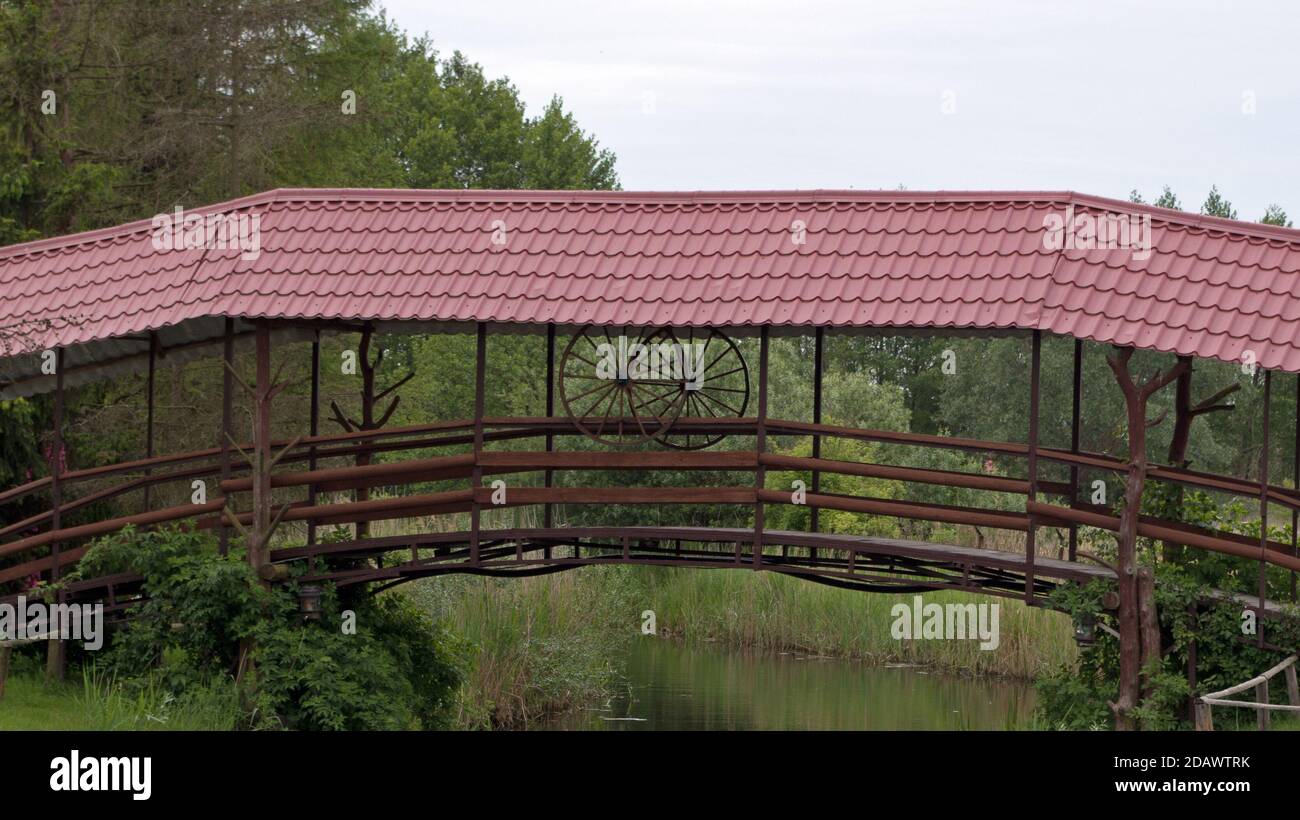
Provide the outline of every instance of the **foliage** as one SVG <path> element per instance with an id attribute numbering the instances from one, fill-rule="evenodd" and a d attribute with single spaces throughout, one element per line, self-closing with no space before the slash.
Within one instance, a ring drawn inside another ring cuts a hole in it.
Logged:
<path id="1" fill-rule="evenodd" d="M 291 582 L 268 589 L 258 582 L 239 550 L 220 557 L 211 535 L 173 529 L 139 532 L 129 528 L 95 543 L 72 578 L 126 572 L 141 574 L 146 600 L 132 608 L 127 626 L 115 633 L 97 667 L 130 690 L 158 685 L 178 699 L 189 699 L 240 672 L 240 647 L 253 647 L 241 681 L 248 710 L 242 719 L 244 725 L 260 728 L 323 729 L 436 728 L 447 723 L 452 696 L 459 685 L 463 648 L 399 594 L 362 598 L 350 617 L 340 609 L 337 597 L 327 589 L 319 621 L 304 621 L 298 613 L 297 585 Z M 355 634 L 344 629 L 345 618 L 355 622 Z"/>
<path id="2" fill-rule="evenodd" d="M 1187 662 L 1189 647 L 1195 641 L 1198 691 L 1209 692 L 1243 682 L 1277 663 L 1277 654 L 1257 647 L 1243 632 L 1243 605 L 1225 597 L 1178 565 L 1163 563 L 1156 566 L 1156 602 L 1165 654 L 1157 669 L 1144 669 L 1147 690 L 1135 714 L 1145 727 L 1157 729 L 1189 728 Z M 1040 720 L 1053 727 L 1071 729 L 1108 728 L 1114 721 L 1108 704 L 1118 697 L 1119 641 L 1098 626 L 1095 642 L 1082 648 L 1076 663 L 1065 664 L 1038 679 Z M 1052 593 L 1051 605 L 1070 614 L 1077 624 L 1090 619 L 1117 629 L 1115 613 L 1102 609 L 1101 597 L 1112 585 L 1100 579 L 1085 586 L 1065 584 Z M 1285 646 L 1300 645 L 1300 611 L 1292 607 L 1278 620 L 1270 619 L 1265 626 L 1269 642 Z"/>

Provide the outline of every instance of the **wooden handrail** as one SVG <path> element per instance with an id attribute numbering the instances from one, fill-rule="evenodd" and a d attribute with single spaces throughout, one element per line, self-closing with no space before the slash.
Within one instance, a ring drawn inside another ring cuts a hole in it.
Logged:
<path id="1" fill-rule="evenodd" d="M 1173 526 L 1170 522 L 1154 523 L 1149 520 L 1139 520 L 1137 528 L 1139 536 L 1175 543 L 1253 560 L 1259 560 L 1289 569 L 1300 571 L 1300 558 L 1271 549 L 1261 553 L 1259 546 L 1251 546 L 1184 525 Z M 1028 512 L 1047 522 L 1055 522 L 1059 525 L 1067 523 L 1075 523 L 1118 532 L 1120 517 L 1078 509 L 1067 508 L 1040 502 L 1028 502 L 1026 506 Z"/>

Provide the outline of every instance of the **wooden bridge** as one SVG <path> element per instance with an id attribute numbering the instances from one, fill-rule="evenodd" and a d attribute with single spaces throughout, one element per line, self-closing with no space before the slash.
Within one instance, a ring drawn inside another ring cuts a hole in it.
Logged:
<path id="1" fill-rule="evenodd" d="M 1257 479 L 1212 474 L 1146 460 L 1147 400 L 1176 383 L 1176 438 L 1215 403 L 1190 404 L 1192 362 L 1199 356 L 1262 369 L 1263 406 L 1270 408 L 1273 372 L 1300 372 L 1300 343 L 1291 332 L 1300 284 L 1300 233 L 1070 194 L 919 194 L 908 192 L 669 195 L 526 192 L 275 191 L 203 210 L 206 215 L 258 211 L 264 226 L 259 259 L 228 248 L 157 249 L 149 222 L 0 249 L 0 283 L 15 295 L 0 305 L 0 398 L 51 394 L 50 474 L 0 491 L 0 506 L 46 497 L 46 509 L 0 527 L 0 591 L 12 598 L 35 580 L 59 581 L 96 539 L 126 528 L 177 524 L 216 531 L 223 552 L 241 535 L 251 565 L 268 584 L 288 578 L 287 564 L 306 563 L 298 583 L 385 587 L 446 572 L 512 577 L 618 563 L 771 571 L 866 592 L 963 589 L 1041 604 L 1056 584 L 1114 578 L 1121 626 L 1122 715 L 1133 707 L 1140 656 L 1155 650 L 1138 635 L 1137 538 L 1144 537 L 1247 560 L 1258 567 L 1257 595 L 1242 602 L 1269 617 L 1267 568 L 1288 570 L 1295 601 L 1300 473 L 1288 486 L 1271 481 L 1268 413 Z M 1023 442 L 988 441 L 829 425 L 821 417 L 825 334 L 919 332 L 1020 336 L 1026 340 L 1029 377 Z M 370 346 L 376 333 L 474 333 L 474 372 L 472 418 L 393 428 L 377 387 Z M 83 469 L 64 467 L 65 389 L 141 370 L 148 372 L 146 450 L 142 460 Z M 154 453 L 154 374 L 160 358 L 181 361 L 218 354 L 224 363 L 222 430 L 195 432 L 216 442 L 210 449 L 163 455 Z M 484 413 L 488 338 L 497 331 L 545 334 L 546 412 L 541 417 L 497 418 Z M 1141 492 L 1150 480 L 1252 499 L 1260 505 L 1258 539 L 1140 515 Z M 1083 451 L 1080 445 L 1084 342 L 1104 344 L 1126 407 L 1127 458 Z M 1078 214 L 1140 211 L 1154 220 L 1156 245 L 1143 255 L 1051 244 L 1041 234 L 1046 218 L 1067 206 Z M 1005 550 L 824 532 L 820 510 L 1015 532 L 1024 549 Z M 782 419 L 769 415 L 769 348 L 773 334 L 812 336 L 812 418 Z M 824 458 L 822 444 L 834 438 L 991 455 L 1016 469 L 979 473 Z M 1045 333 L 1074 338 L 1070 447 L 1053 449 L 1040 442 L 1041 347 Z M 342 433 L 321 433 L 320 338 L 333 333 L 358 335 L 362 409 L 357 419 L 333 408 Z M 855 476 L 1021 497 L 1023 505 L 960 506 L 825 492 L 825 475 Z M 273 405 L 287 383 L 272 371 L 272 344 L 310 342 L 310 414 L 297 438 L 273 439 Z M 699 526 L 611 526 L 556 523 L 559 505 L 740 511 Z M 123 613 L 140 594 L 140 578 L 122 575 L 61 585 L 64 600 L 98 600 Z M 1079 489 L 1082 470 L 1121 473 L 1126 491 L 1122 513 L 1086 503 Z M 604 475 L 649 472 L 727 477 L 713 486 L 621 486 Z M 1119 556 L 1112 564 L 1079 549 L 1082 526 L 1115 533 Z M 1142 380 L 1129 367 L 1135 348 L 1171 353 L 1175 364 Z M 536 509 L 541 526 L 487 527 L 485 512 L 518 507 Z M 769 528 L 766 513 L 778 504 L 808 507 L 805 531 Z M 197 503 L 160 507 L 153 500 L 199 480 L 212 490 Z M 637 350 L 663 350 L 667 371 L 639 374 L 625 368 Z M 1268 539 L 1269 507 L 1288 509 L 1293 522 L 1290 544 Z M 235 442 L 233 412 L 240 390 L 253 419 L 251 441 Z M 776 436 L 810 440 L 808 457 L 773 452 Z M 369 524 L 405 520 L 410 534 L 371 537 Z M 1057 555 L 1040 555 L 1043 527 L 1064 532 Z M 241 378 L 235 347 L 251 348 L 255 377 Z M 1193 311 L 1179 298 L 1185 281 L 1203 283 Z M 614 373 L 601 371 L 611 349 L 622 358 Z M 342 537 L 320 538 L 328 525 L 347 529 Z M 1069 481 L 1046 481 L 1048 462 Z M 305 524 L 305 536 L 287 536 L 290 522 Z M 778 486 L 777 474 L 796 477 L 800 485 Z M 745 356 L 736 339 L 757 343 Z"/>

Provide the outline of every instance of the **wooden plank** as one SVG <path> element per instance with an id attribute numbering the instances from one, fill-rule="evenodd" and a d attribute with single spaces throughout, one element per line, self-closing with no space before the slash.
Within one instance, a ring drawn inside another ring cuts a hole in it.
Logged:
<path id="1" fill-rule="evenodd" d="M 483 466 L 524 470 L 562 469 L 579 470 L 634 469 L 734 470 L 750 470 L 757 467 L 758 459 L 754 451 L 637 452 L 564 451 L 496 451 L 481 453 L 480 462 Z"/>
<path id="2" fill-rule="evenodd" d="M 753 504 L 757 495 L 752 487 L 713 488 L 667 487 L 639 487 L 617 488 L 589 487 L 535 487 L 508 489 L 505 504 L 496 507 L 546 503 L 601 504 L 649 504 L 672 503 L 695 504 Z M 483 487 L 475 490 L 475 497 L 479 504 L 491 505 L 492 487 Z"/>
<path id="3" fill-rule="evenodd" d="M 323 489 L 329 489 L 327 485 L 347 485 L 349 489 L 359 486 L 375 486 L 391 483 L 410 483 L 423 480 L 423 476 L 452 477 L 466 477 L 475 462 L 473 454 L 455 455 L 405 461 L 303 471 L 283 472 L 272 475 L 272 487 L 300 486 L 318 484 Z M 252 488 L 252 478 L 241 478 L 220 482 L 223 493 L 246 492 Z"/>
<path id="4" fill-rule="evenodd" d="M 1138 534 L 1142 536 L 1255 560 L 1260 558 L 1260 548 L 1170 522 L 1153 523 L 1150 519 L 1144 520 L 1138 521 Z M 1100 514 L 1081 509 L 1071 509 L 1039 502 L 1029 502 L 1026 507 L 1036 515 L 1064 523 L 1073 522 L 1117 532 L 1120 520 L 1114 516 Z M 1300 570 L 1300 559 L 1288 554 L 1270 549 L 1264 560 L 1278 566 Z"/>
<path id="5" fill-rule="evenodd" d="M 763 464 L 778 469 L 801 471 L 815 471 L 931 484 L 1012 493 L 1024 495 L 1028 493 L 1029 483 L 1020 479 L 920 468 L 910 468 L 888 465 L 770 454 L 766 454 L 760 459 Z"/>
<path id="6" fill-rule="evenodd" d="M 53 530 L 0 545 L 0 556 L 5 556 L 57 542 L 104 535 L 131 525 L 143 527 L 192 517 L 221 510 L 225 504 L 225 498 L 218 498 L 201 505 L 185 505 L 128 516 L 62 529 Z"/>
<path id="7" fill-rule="evenodd" d="M 1016 513 L 962 507 L 829 494 L 808 494 L 805 500 L 808 506 L 897 517 L 1020 531 L 1026 531 L 1028 524 L 1027 517 Z M 762 495 L 766 502 L 792 504 L 791 494 L 784 491 L 763 490 Z"/>

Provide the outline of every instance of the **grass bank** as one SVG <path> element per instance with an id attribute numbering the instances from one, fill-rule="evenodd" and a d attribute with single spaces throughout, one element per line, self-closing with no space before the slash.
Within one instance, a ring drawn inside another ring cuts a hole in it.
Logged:
<path id="1" fill-rule="evenodd" d="M 0 730 L 131 731 L 180 731 L 231 730 L 237 728 L 240 714 L 237 695 L 233 686 L 212 685 L 179 702 L 154 682 L 129 690 L 89 670 L 77 672 L 66 682 L 46 684 L 41 670 L 34 664 L 16 664 L 8 679 L 4 698 L 0 703 Z"/>

